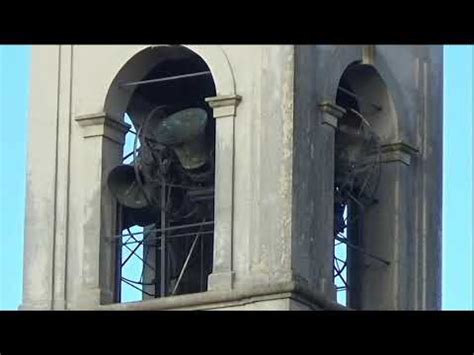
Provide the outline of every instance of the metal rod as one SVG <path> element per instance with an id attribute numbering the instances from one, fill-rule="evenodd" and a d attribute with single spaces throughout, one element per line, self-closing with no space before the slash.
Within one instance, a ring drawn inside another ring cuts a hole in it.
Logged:
<path id="1" fill-rule="evenodd" d="M 141 285 L 151 285 L 154 283 L 148 283 L 140 281 L 131 280 L 127 278 L 123 277 L 122 278 L 123 280 L 134 284 Z"/>
<path id="2" fill-rule="evenodd" d="M 343 283 L 345 288 L 348 288 L 348 284 L 347 282 L 341 274 L 339 277 L 339 278 Z"/>
<path id="3" fill-rule="evenodd" d="M 143 264 L 148 266 L 148 267 L 154 271 L 155 270 L 154 267 L 149 264 L 142 258 L 134 252 L 133 252 L 131 248 L 124 244 L 125 247 L 130 251 L 141 261 L 142 261 Z"/>
<path id="4" fill-rule="evenodd" d="M 185 261 L 182 268 L 179 276 L 174 288 L 172 292 L 172 295 L 174 295 L 180 283 L 186 269 L 191 256 L 196 244 L 198 239 L 199 239 L 200 234 L 198 233 L 197 233 L 192 245 L 191 246 Z"/>
<path id="5" fill-rule="evenodd" d="M 362 123 L 364 123 L 370 128 L 371 128 L 371 126 L 370 124 L 361 113 L 356 110 L 352 108 L 349 108 L 349 110 L 355 114 L 360 118 Z M 362 128 L 362 124 L 361 124 L 359 128 L 359 134 Z M 373 103 L 372 105 L 374 105 Z"/>
<path id="6" fill-rule="evenodd" d="M 338 271 L 342 272 L 347 265 L 347 263 L 343 260 L 336 257 L 334 258 L 335 262 L 335 266 L 337 267 L 337 271 Z M 342 267 L 339 266 L 339 261 L 342 265 Z"/>
<path id="7" fill-rule="evenodd" d="M 204 291 L 204 249 L 204 238 L 200 238 L 200 290 L 203 291 Z"/>
<path id="8" fill-rule="evenodd" d="M 115 247 L 115 257 L 114 264 L 115 262 L 114 283 L 115 283 L 114 288 L 114 296 L 115 302 L 121 303 L 121 294 L 122 282 L 121 284 L 122 269 L 121 265 L 122 259 L 122 241 L 124 240 L 119 240 Z M 117 204 L 116 212 L 116 216 L 118 223 L 119 230 L 121 230 L 122 212 L 122 208 Z"/>
<path id="9" fill-rule="evenodd" d="M 157 109 L 156 106 L 147 116 L 144 123 L 144 126 L 140 126 L 136 135 L 135 136 L 133 147 L 133 165 L 135 176 L 136 181 L 141 189 L 144 197 L 148 204 L 148 206 L 152 204 L 147 193 L 146 192 L 144 187 L 144 183 L 138 169 L 138 164 L 137 151 L 138 147 L 137 144 L 143 128 L 146 127 L 147 124 L 149 120 Z"/>
<path id="10" fill-rule="evenodd" d="M 342 87 L 338 87 L 338 90 L 341 91 L 354 98 L 361 101 L 367 101 L 367 100 L 362 98 L 354 93 Z M 379 111 L 383 110 L 382 109 L 382 107 L 376 104 L 372 103 L 370 103 L 371 105 Z"/>
<path id="11" fill-rule="evenodd" d="M 371 254 L 364 250 L 364 249 L 352 244 L 345 239 L 337 236 L 335 236 L 335 239 L 345 244 L 349 247 L 360 252 L 361 253 L 365 255 L 381 262 L 387 265 L 390 265 L 390 262 L 372 254 Z"/>
<path id="12" fill-rule="evenodd" d="M 337 281 L 338 279 L 342 279 L 342 272 L 341 270 L 336 268 L 336 271 L 334 275 L 333 276 L 334 281 Z"/>
<path id="13" fill-rule="evenodd" d="M 146 294 L 152 297 L 153 297 L 155 296 L 151 294 L 146 292 L 147 291 L 144 291 L 138 287 L 127 280 L 123 278 L 122 277 L 122 281 L 126 283 L 128 285 L 140 291 L 141 292 Z"/>
<path id="14" fill-rule="evenodd" d="M 145 247 L 144 250 L 144 255 L 143 259 L 146 260 L 148 259 L 149 252 L 151 248 L 148 245 L 145 250 Z M 144 280 L 145 264 L 143 264 L 141 273 L 140 280 L 141 281 L 143 282 Z M 154 285 L 154 283 L 149 284 L 152 285 Z M 146 246 L 144 243 L 144 247 Z M 152 270 L 155 271 L 156 274 L 156 270 Z"/>
<path id="15" fill-rule="evenodd" d="M 143 240 L 141 241 L 140 241 L 134 249 L 133 249 L 124 262 L 122 262 L 121 266 L 123 269 L 123 267 L 134 254 L 136 255 L 135 252 L 141 245 L 142 244 L 144 240 Z"/>
<path id="16" fill-rule="evenodd" d="M 150 84 L 160 82 L 175 80 L 186 78 L 200 76 L 205 75 L 209 75 L 212 73 L 209 71 L 205 71 L 203 72 L 199 72 L 186 74 L 167 77 L 148 80 L 147 80 L 125 83 L 120 84 L 119 87 L 128 87 L 133 86 Z"/>
<path id="17" fill-rule="evenodd" d="M 195 223 L 165 228 L 152 229 L 146 231 L 149 232 L 157 232 L 168 231 L 186 228 L 192 227 L 196 227 L 215 224 L 214 223 L 214 221 L 207 221 L 209 222 Z M 118 234 L 109 238 L 117 239 L 125 237 L 130 235 L 126 234 L 122 233 L 123 234 Z M 144 231 L 140 232 L 136 232 L 132 233 L 134 235 L 139 235 L 144 234 Z"/>
<path id="18" fill-rule="evenodd" d="M 170 239 L 183 237 L 192 236 L 193 236 L 197 233 L 193 232 L 191 233 L 186 233 L 174 235 L 169 235 L 165 238 Z M 211 235 L 215 232 L 213 231 L 207 231 L 203 232 L 199 232 L 202 236 L 207 235 Z M 161 240 L 161 236 L 156 237 L 148 238 L 147 237 L 147 241 L 154 241 Z M 141 241 L 129 241 L 131 242 L 122 243 L 122 245 L 130 245 L 138 243 L 141 243 Z"/>
<path id="19" fill-rule="evenodd" d="M 351 200 L 355 202 L 363 211 L 365 206 L 354 196 L 348 191 L 345 193 L 347 193 Z"/>
<path id="20" fill-rule="evenodd" d="M 129 227 L 126 228 L 128 233 L 129 233 L 130 237 L 131 238 L 137 242 L 139 241 L 134 237 L 134 236 Z"/>
<path id="21" fill-rule="evenodd" d="M 162 184 L 161 199 L 161 231 L 162 229 L 161 236 L 162 236 L 161 241 L 161 255 L 160 259 L 161 263 L 160 272 L 160 296 L 165 298 L 166 294 L 166 230 L 165 232 L 166 226 L 166 215 L 165 211 L 166 205 L 166 182 L 163 178 Z"/>
<path id="22" fill-rule="evenodd" d="M 123 162 L 130 157 L 133 156 L 134 152 L 133 151 L 131 152 L 122 158 L 122 162 Z"/>

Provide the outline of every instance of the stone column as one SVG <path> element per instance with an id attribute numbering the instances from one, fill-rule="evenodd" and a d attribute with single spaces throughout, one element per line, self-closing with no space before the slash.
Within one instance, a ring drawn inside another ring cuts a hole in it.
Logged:
<path id="1" fill-rule="evenodd" d="M 206 98 L 206 102 L 212 107 L 216 121 L 215 174 L 215 181 L 214 248 L 213 271 L 209 278 L 209 290 L 222 289 L 228 289 L 232 288 L 233 275 L 232 258 L 233 209 L 234 161 L 234 119 L 236 115 L 236 109 L 242 97 L 234 95 Z"/>
<path id="2" fill-rule="evenodd" d="M 24 252 L 23 302 L 19 309 L 52 309 L 54 294 L 54 257 L 56 226 L 56 221 L 58 148 L 60 144 L 58 115 L 60 76 L 60 46 L 39 46 L 33 50 L 32 71 L 32 86 L 29 125 L 29 136 L 27 178 L 27 195 Z"/>
<path id="3" fill-rule="evenodd" d="M 328 101 L 323 101 L 319 106 L 322 113 L 321 124 L 333 129 L 332 145 L 334 145 L 335 132 L 338 126 L 338 120 L 343 117 L 346 111 L 345 109 L 339 106 Z M 337 300 L 337 291 L 336 286 L 332 277 L 330 280 L 320 280 L 326 285 L 320 285 L 320 289 L 323 294 L 327 294 L 330 298 L 332 300 L 336 302 Z M 332 240 L 331 250 L 333 258 L 334 256 L 334 242 Z M 335 194 L 331 193 L 332 199 L 330 207 L 332 208 L 334 202 L 334 195 Z M 331 226 L 331 231 L 335 230 L 334 229 L 334 217 Z M 331 266 L 332 267 L 333 260 L 330 260 Z M 331 150 L 334 152 L 334 146 Z M 333 176 L 335 171 L 332 171 Z M 335 158 L 333 156 L 333 161 Z"/>
<path id="4" fill-rule="evenodd" d="M 354 293 L 351 298 L 357 308 L 368 310 L 381 309 L 389 310 L 408 309 L 407 303 L 408 289 L 413 280 L 411 268 L 413 264 L 410 246 L 416 238 L 413 232 L 414 223 L 416 191 L 414 191 L 414 170 L 411 164 L 413 158 L 417 153 L 417 149 L 403 142 L 383 144 L 380 157 L 381 175 L 376 195 L 377 203 L 366 209 L 363 214 L 361 228 L 361 247 L 368 253 L 382 259 L 388 263 L 383 262 L 357 252 L 352 252 L 357 265 L 353 273 L 353 277 L 349 276 L 349 284 L 354 285 Z"/>
<path id="5" fill-rule="evenodd" d="M 105 112 L 91 115 L 77 117 L 76 122 L 81 126 L 84 140 L 83 145 L 83 159 L 80 163 L 83 167 L 82 184 L 84 191 L 84 224 L 81 232 L 83 241 L 82 268 L 81 281 L 82 287 L 81 294 L 78 299 L 78 308 L 91 308 L 99 305 L 113 302 L 115 275 L 115 240 L 111 237 L 117 233 L 116 226 L 116 202 L 107 186 L 108 173 L 116 166 L 121 164 L 126 132 L 130 129 L 129 125 L 123 123 L 107 117 Z"/>

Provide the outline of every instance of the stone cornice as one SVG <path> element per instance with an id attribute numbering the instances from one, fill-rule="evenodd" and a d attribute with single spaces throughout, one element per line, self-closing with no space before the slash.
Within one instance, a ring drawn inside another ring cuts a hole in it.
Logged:
<path id="1" fill-rule="evenodd" d="M 321 123 L 324 124 L 328 125 L 336 129 L 338 125 L 338 119 L 342 118 L 346 112 L 347 111 L 343 108 L 339 106 L 328 101 L 323 101 L 319 106 L 321 111 L 323 112 L 322 117 Z"/>
<path id="2" fill-rule="evenodd" d="M 221 95 L 219 96 L 206 98 L 205 100 L 214 111 L 214 118 L 219 118 L 232 116 L 236 116 L 236 109 L 242 99 L 240 95 Z"/>
<path id="3" fill-rule="evenodd" d="M 351 310 L 331 300 L 325 296 L 300 285 L 293 281 L 289 281 L 276 284 L 256 286 L 242 289 L 222 290 L 160 298 L 138 302 L 104 305 L 99 306 L 96 310 L 155 310 L 216 309 L 242 305 L 260 301 L 272 299 L 291 298 L 303 301 L 316 309 L 331 310 Z"/>
<path id="4" fill-rule="evenodd" d="M 83 137 L 86 138 L 96 137 L 100 136 L 105 137 L 119 144 L 124 144 L 125 138 L 125 134 L 130 130 L 131 126 L 122 122 L 116 120 L 108 117 L 105 113 L 101 112 L 93 114 L 78 116 L 75 120 L 83 129 Z"/>

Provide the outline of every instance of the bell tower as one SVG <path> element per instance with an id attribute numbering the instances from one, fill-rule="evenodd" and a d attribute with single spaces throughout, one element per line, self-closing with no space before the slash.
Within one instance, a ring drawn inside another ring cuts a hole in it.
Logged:
<path id="1" fill-rule="evenodd" d="M 397 310 L 439 309 L 441 304 L 442 106 L 442 46 L 340 45 L 100 45 L 34 46 L 33 59 L 24 268 L 24 297 L 21 309 L 163 310 L 322 310 L 326 309 Z"/>

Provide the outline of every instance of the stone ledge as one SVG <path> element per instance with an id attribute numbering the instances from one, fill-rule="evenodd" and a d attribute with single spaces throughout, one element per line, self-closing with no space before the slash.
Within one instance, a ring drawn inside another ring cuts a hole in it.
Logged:
<path id="1" fill-rule="evenodd" d="M 108 117 L 105 113 L 101 112 L 95 114 L 78 116 L 75 120 L 83 129 L 83 138 L 100 137 L 105 137 L 119 144 L 124 144 L 125 139 L 125 135 L 132 126 Z"/>
<path id="2" fill-rule="evenodd" d="M 339 106 L 328 101 L 323 101 L 319 106 L 322 113 L 321 124 L 325 124 L 337 130 L 338 124 L 338 120 L 343 117 L 347 110 Z"/>
<path id="3" fill-rule="evenodd" d="M 321 111 L 328 114 L 337 119 L 341 118 L 346 114 L 346 110 L 342 107 L 332 103 L 328 101 L 323 101 L 319 106 Z"/>
<path id="4" fill-rule="evenodd" d="M 225 117 L 234 116 L 236 115 L 236 109 L 242 99 L 242 97 L 238 95 L 220 95 L 222 96 L 211 97 L 204 99 L 208 104 L 214 111 L 214 119 Z"/>
<path id="5" fill-rule="evenodd" d="M 97 307 L 97 310 L 109 310 L 113 311 L 124 310 L 193 310 L 216 309 L 227 307 L 231 307 L 258 302 L 285 298 L 294 299 L 306 304 L 311 308 L 317 310 L 349 310 L 348 308 L 338 304 L 320 294 L 300 286 L 293 282 L 284 282 L 284 283 L 241 289 L 210 291 L 202 293 L 174 296 L 143 301 L 119 304 L 101 305 Z"/>
<path id="6" fill-rule="evenodd" d="M 381 148 L 382 148 L 382 152 L 389 152 L 398 151 L 403 152 L 407 154 L 414 155 L 419 153 L 419 149 L 403 141 L 398 142 L 386 144 L 383 144 Z"/>
<path id="7" fill-rule="evenodd" d="M 381 145 L 381 150 L 379 158 L 379 162 L 382 163 L 400 162 L 408 166 L 411 164 L 412 157 L 419 153 L 418 149 L 402 141 L 394 143 L 387 144 Z M 373 163 L 377 158 L 375 154 L 366 159 L 366 163 Z"/>

